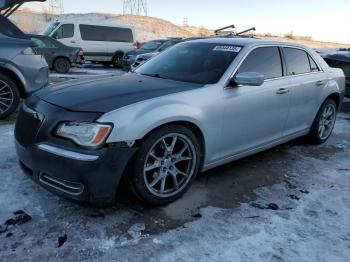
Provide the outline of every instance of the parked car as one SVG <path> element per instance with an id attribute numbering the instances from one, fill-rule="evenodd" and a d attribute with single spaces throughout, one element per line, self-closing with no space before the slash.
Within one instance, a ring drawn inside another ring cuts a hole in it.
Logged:
<path id="1" fill-rule="evenodd" d="M 138 49 L 133 50 L 126 53 L 123 58 L 123 68 L 126 69 L 130 69 L 131 65 L 136 61 L 137 56 L 138 56 L 142 54 L 153 52 L 157 50 L 162 44 L 168 41 L 167 39 L 157 39 L 159 40 L 154 40 L 146 42 Z"/>
<path id="2" fill-rule="evenodd" d="M 50 36 L 64 44 L 69 46 L 80 47 L 84 50 L 85 58 L 88 61 L 103 63 L 106 66 L 112 65 L 116 67 L 121 67 L 124 54 L 134 49 L 135 38 L 135 34 L 132 27 L 105 23 L 97 24 L 82 23 L 71 21 L 57 21 L 48 25 L 42 34 L 48 36 Z"/>
<path id="3" fill-rule="evenodd" d="M 42 55 L 45 57 L 46 61 L 51 69 L 53 69 L 58 73 L 64 74 L 69 72 L 72 65 L 78 64 L 82 64 L 84 61 L 84 53 L 82 49 L 77 47 L 69 47 L 50 37 L 30 34 L 29 36 L 31 40 L 35 43 L 35 49 L 37 53 Z"/>
<path id="4" fill-rule="evenodd" d="M 18 4 L 28 1 L 4 0 L 0 2 L 0 24 L 0 119 L 4 119 L 16 110 L 20 101 L 20 98 L 26 98 L 33 92 L 47 85 L 49 78 L 49 72 L 47 64 L 44 58 L 40 55 L 36 53 L 32 46 L 33 45 L 29 38 L 17 27 L 11 22 L 7 18 Z"/>
<path id="5" fill-rule="evenodd" d="M 134 63 L 131 66 L 131 70 L 134 70 L 139 66 L 151 58 L 155 56 L 178 43 L 182 42 L 182 40 L 180 39 L 174 39 L 165 42 L 153 52 L 146 53 L 138 55 L 134 58 L 136 59 Z"/>
<path id="6" fill-rule="evenodd" d="M 143 64 L 132 73 L 103 79 L 55 85 L 44 89 L 27 99 L 21 108 L 15 129 L 16 149 L 23 170 L 35 181 L 51 191 L 74 200 L 96 204 L 106 204 L 114 201 L 121 178 L 127 183 L 134 194 L 145 202 L 155 205 L 161 205 L 178 199 L 187 191 L 198 173 L 275 146 L 307 134 L 312 143 L 323 144 L 331 135 L 338 111 L 342 104 L 345 88 L 344 73 L 339 69 L 330 68 L 316 52 L 302 45 L 245 38 L 214 38 L 180 43 Z"/>
<path id="7" fill-rule="evenodd" d="M 346 77 L 346 91 L 345 95 L 350 98 L 350 49 L 343 48 L 345 49 L 340 49 L 336 51 L 332 52 L 325 52 L 320 54 L 328 64 L 330 66 L 336 68 L 340 68 L 343 70 Z"/>

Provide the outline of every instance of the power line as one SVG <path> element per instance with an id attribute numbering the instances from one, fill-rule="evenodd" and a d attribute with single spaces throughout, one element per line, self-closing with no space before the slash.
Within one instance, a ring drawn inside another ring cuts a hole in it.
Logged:
<path id="1" fill-rule="evenodd" d="M 124 0 L 123 5 L 123 14 L 140 15 L 148 16 L 147 15 L 147 0 Z"/>
<path id="2" fill-rule="evenodd" d="M 60 14 L 64 13 L 63 0 L 49 0 L 49 5 L 50 13 L 53 14 Z"/>

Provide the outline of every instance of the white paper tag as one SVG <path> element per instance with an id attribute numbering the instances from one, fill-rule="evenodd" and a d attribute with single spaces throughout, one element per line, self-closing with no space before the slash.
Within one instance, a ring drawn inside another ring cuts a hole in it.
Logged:
<path id="1" fill-rule="evenodd" d="M 237 53 L 241 51 L 242 47 L 237 46 L 223 45 L 222 46 L 218 46 L 214 47 L 213 51 L 231 52 L 233 52 Z"/>

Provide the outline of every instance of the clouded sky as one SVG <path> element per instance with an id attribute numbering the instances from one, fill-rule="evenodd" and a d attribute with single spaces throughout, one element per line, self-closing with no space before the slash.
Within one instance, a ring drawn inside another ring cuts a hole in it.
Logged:
<path id="1" fill-rule="evenodd" d="M 162 18 L 179 25 L 183 23 L 184 17 L 187 17 L 190 25 L 207 27 L 213 29 L 231 24 L 235 24 L 238 30 L 245 29 L 249 27 L 255 26 L 260 33 L 284 34 L 293 31 L 295 35 L 312 36 L 315 40 L 332 41 L 350 43 L 350 31 L 349 27 L 350 7 L 350 0 L 290 0 L 286 1 L 278 0 L 180 0 L 148 0 L 148 15 Z M 77 13 L 100 12 L 121 14 L 123 9 L 123 0 L 63 0 L 65 12 L 68 13 L 72 12 Z M 25 4 L 29 6 L 34 4 Z"/>

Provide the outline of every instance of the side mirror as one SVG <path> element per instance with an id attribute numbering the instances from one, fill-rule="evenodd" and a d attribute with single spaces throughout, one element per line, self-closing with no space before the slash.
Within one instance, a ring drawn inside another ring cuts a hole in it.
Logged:
<path id="1" fill-rule="evenodd" d="M 230 86 L 235 86 L 239 85 L 248 86 L 261 86 L 264 82 L 265 78 L 264 75 L 261 74 L 256 72 L 242 72 L 237 75 L 230 80 Z"/>

